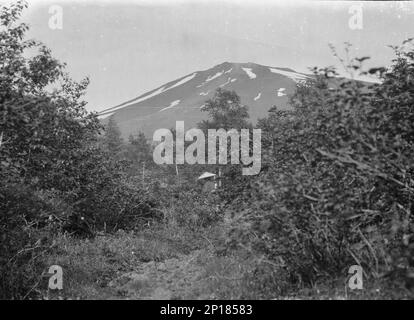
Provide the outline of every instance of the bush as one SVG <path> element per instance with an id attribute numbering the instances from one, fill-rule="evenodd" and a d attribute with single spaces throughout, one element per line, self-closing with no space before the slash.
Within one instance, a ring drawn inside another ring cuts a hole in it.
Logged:
<path id="1" fill-rule="evenodd" d="M 362 265 L 366 274 L 378 278 L 400 269 L 408 271 L 414 266 L 411 258 L 414 227 L 411 211 L 413 206 L 414 184 L 413 174 L 414 142 L 414 85 L 414 51 L 407 41 L 404 48 L 395 48 L 397 57 L 390 69 L 372 69 L 367 72 L 361 71 L 364 58 L 351 60 L 350 69 L 365 73 L 377 73 L 381 78 L 381 84 L 370 84 L 347 79 L 331 78 L 336 73 L 331 69 L 315 69 L 314 79 L 298 85 L 296 92 L 291 98 L 292 112 L 282 112 L 273 107 L 268 118 L 261 120 L 259 125 L 264 131 L 264 150 L 269 150 L 262 156 L 263 170 L 259 176 L 251 179 L 240 196 L 234 200 L 232 210 L 238 218 L 231 234 L 231 244 L 237 245 L 241 242 L 247 244 L 256 252 L 264 253 L 269 260 L 281 262 L 286 268 L 292 283 L 311 285 L 322 278 L 344 276 L 351 264 Z"/>
<path id="2" fill-rule="evenodd" d="M 169 225 L 176 226 L 188 227 L 191 229 L 198 229 L 204 227 L 209 227 L 215 225 L 223 220 L 223 214 L 220 209 L 219 198 L 217 194 L 204 194 L 194 185 L 189 184 L 187 185 L 170 185 L 166 193 L 162 209 L 164 213 L 164 222 Z"/>
<path id="3" fill-rule="evenodd" d="M 31 297 L 34 292 L 30 290 L 44 270 L 44 266 L 41 261 L 44 254 L 50 249 L 52 242 L 52 229 L 49 224 L 49 216 L 54 213 L 53 208 L 27 187 L 19 185 L 0 185 L 0 212 L 2 213 L 0 217 L 0 253 L 0 299 L 15 298 L 26 298 Z"/>
<path id="4" fill-rule="evenodd" d="M 1 243 L 0 260 L 1 298 L 23 298 L 32 293 L 39 275 L 39 257 L 48 250 L 47 244 L 57 231 L 66 231 L 82 236 L 94 236 L 97 231 L 111 231 L 133 228 L 150 218 L 154 218 L 156 203 L 148 188 L 137 187 L 126 179 L 122 162 L 118 162 L 97 146 L 102 127 L 96 115 L 85 110 L 86 102 L 81 100 L 90 80 L 86 78 L 78 83 L 71 80 L 64 70 L 65 65 L 53 58 L 50 50 L 36 41 L 24 39 L 28 26 L 17 21 L 27 4 L 23 1 L 18 1 L 7 7 L 3 5 L 0 9 L 0 58 L 2 62 L 0 72 L 0 219 Z"/>
<path id="5" fill-rule="evenodd" d="M 64 194 L 65 202 L 70 204 L 71 209 L 65 220 L 64 230 L 83 236 L 93 236 L 98 231 L 114 232 L 119 229 L 129 230 L 143 225 L 150 219 L 157 219 L 158 214 L 155 209 L 158 202 L 152 194 L 150 185 L 144 186 L 126 175 L 124 171 L 127 166 L 123 161 L 116 161 L 103 151 L 96 147 L 91 147 L 80 151 L 68 177 L 78 177 L 73 180 L 74 184 Z"/>

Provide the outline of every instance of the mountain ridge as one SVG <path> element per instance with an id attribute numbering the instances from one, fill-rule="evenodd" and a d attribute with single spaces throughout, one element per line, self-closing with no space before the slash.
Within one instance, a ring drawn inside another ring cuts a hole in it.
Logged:
<path id="1" fill-rule="evenodd" d="M 241 97 L 241 102 L 249 107 L 250 118 L 254 124 L 258 118 L 265 117 L 269 109 L 275 104 L 282 109 L 287 109 L 288 95 L 293 93 L 297 83 L 311 77 L 311 75 L 298 72 L 290 68 L 266 66 L 251 62 L 243 63 L 226 61 L 206 70 L 196 71 L 164 84 L 137 97 L 101 111 L 99 115 L 102 121 L 113 115 L 124 137 L 142 131 L 148 138 L 152 137 L 154 130 L 161 128 L 170 128 L 175 126 L 175 121 L 184 121 L 187 129 L 193 127 L 200 121 L 206 119 L 207 115 L 200 110 L 206 100 L 212 97 L 217 88 L 222 88 L 228 90 L 234 90 Z"/>

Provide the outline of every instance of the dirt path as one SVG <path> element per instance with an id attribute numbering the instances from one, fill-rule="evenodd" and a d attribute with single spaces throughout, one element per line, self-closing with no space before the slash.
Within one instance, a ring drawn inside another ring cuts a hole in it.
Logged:
<path id="1" fill-rule="evenodd" d="M 108 287 L 114 291 L 119 298 L 128 299 L 159 299 L 163 300 L 174 299 L 208 299 L 209 297 L 198 292 L 198 283 L 203 280 L 204 268 L 200 262 L 205 260 L 207 254 L 205 250 L 196 250 L 187 255 L 181 254 L 176 258 L 167 259 L 162 262 L 157 262 L 151 261 L 137 266 L 136 270 L 122 274 L 115 279 L 109 282 Z"/>

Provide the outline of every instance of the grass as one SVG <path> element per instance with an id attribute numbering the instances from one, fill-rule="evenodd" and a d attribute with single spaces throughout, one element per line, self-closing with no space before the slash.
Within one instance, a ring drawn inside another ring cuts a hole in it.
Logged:
<path id="1" fill-rule="evenodd" d="M 60 265 L 64 271 L 64 290 L 60 295 L 64 297 L 98 299 L 114 293 L 104 290 L 111 279 L 121 273 L 131 271 L 139 264 L 151 261 L 159 262 L 175 257 L 192 249 L 176 234 L 169 235 L 161 229 L 157 229 L 136 234 L 132 232 L 119 232 L 113 235 L 99 236 L 92 240 L 86 239 L 77 239 L 61 234 L 56 240 L 55 250 L 45 258 L 45 265 Z"/>
<path id="2" fill-rule="evenodd" d="M 219 249 L 223 244 L 222 230 L 220 227 L 197 230 L 156 225 L 149 229 L 138 232 L 119 232 L 115 234 L 99 236 L 92 240 L 86 239 L 78 239 L 65 235 L 59 235 L 55 240 L 55 246 L 51 253 L 45 256 L 44 261 L 45 266 L 56 265 L 62 266 L 64 289 L 56 293 L 47 290 L 47 278 L 38 285 L 44 299 L 139 299 L 143 298 L 180 299 L 385 299 L 394 299 L 409 298 L 401 286 L 391 286 L 387 283 L 376 281 L 365 281 L 364 290 L 348 291 L 344 285 L 347 275 L 330 283 L 323 282 L 311 288 L 294 288 L 283 270 L 277 270 L 272 266 L 242 251 L 235 251 L 224 254 Z M 118 278 L 115 287 L 109 284 Z"/>

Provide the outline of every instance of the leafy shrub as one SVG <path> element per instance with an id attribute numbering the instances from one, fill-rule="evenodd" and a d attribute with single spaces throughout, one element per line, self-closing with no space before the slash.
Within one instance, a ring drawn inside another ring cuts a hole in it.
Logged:
<path id="1" fill-rule="evenodd" d="M 23 298 L 30 297 L 32 292 L 29 290 L 39 278 L 43 270 L 42 257 L 50 248 L 52 231 L 49 227 L 49 215 L 54 213 L 53 208 L 27 187 L 19 185 L 0 185 L 0 235 L 0 298 L 4 299 L 12 297 L 17 298 Z"/>
<path id="2" fill-rule="evenodd" d="M 2 263 L 0 271 L 2 298 L 19 298 L 28 297 L 40 273 L 37 262 L 39 257 L 49 249 L 42 244 L 48 242 L 56 231 L 66 231 L 83 236 L 94 236 L 97 231 L 112 231 L 133 228 L 144 220 L 154 217 L 155 201 L 148 188 L 135 186 L 126 179 L 122 164 L 98 147 L 98 136 L 102 127 L 96 115 L 85 110 L 86 102 L 81 100 L 89 82 L 87 78 L 75 83 L 64 71 L 65 65 L 53 58 L 50 50 L 36 41 L 24 39 L 28 26 L 17 21 L 27 4 L 23 1 L 17 1 L 8 7 L 0 6 L 0 58 L 1 62 L 0 77 L 0 218 L 1 244 L 0 259 Z M 50 86 L 58 88 L 51 91 Z"/>
<path id="3" fill-rule="evenodd" d="M 380 277 L 401 268 L 408 271 L 413 265 L 409 254 L 414 230 L 412 215 L 414 184 L 413 173 L 414 143 L 414 100 L 414 51 L 408 42 L 404 42 L 404 48 L 394 48 L 397 57 L 389 71 L 382 68 L 363 71 L 362 63 L 366 58 L 350 60 L 349 68 L 362 74 L 375 73 L 380 76 L 381 84 L 372 84 L 346 79 L 333 78 L 336 74 L 331 68 L 315 69 L 315 78 L 299 85 L 291 100 L 293 111 L 289 112 L 272 109 L 268 118 L 261 120 L 258 125 L 264 130 L 265 152 L 262 157 L 263 171 L 259 176 L 251 179 L 243 188 L 243 192 L 234 200 L 232 211 L 238 218 L 231 234 L 232 244 L 246 243 L 256 252 L 263 253 L 268 259 L 282 263 L 288 272 L 292 283 L 310 285 L 322 278 L 343 276 L 351 264 L 361 264 L 369 276 Z"/>
<path id="4" fill-rule="evenodd" d="M 91 147 L 80 151 L 68 177 L 73 178 L 73 183 L 64 194 L 65 202 L 70 204 L 71 210 L 67 216 L 63 217 L 66 221 L 64 229 L 79 235 L 93 236 L 98 231 L 114 232 L 118 229 L 131 229 L 144 224 L 149 219 L 157 219 L 155 208 L 158 202 L 151 192 L 151 188 L 128 178 L 124 172 L 126 165 L 123 161 L 115 161 L 103 151 L 96 147 Z"/>
<path id="5" fill-rule="evenodd" d="M 208 227 L 216 224 L 223 220 L 223 215 L 220 209 L 219 203 L 219 197 L 215 194 L 204 194 L 195 186 L 191 184 L 185 185 L 171 185 L 165 192 L 167 193 L 165 197 L 166 201 L 163 203 L 164 221 L 167 224 L 174 226 L 179 226 L 188 227 L 192 229 L 198 229 L 204 227 Z"/>

